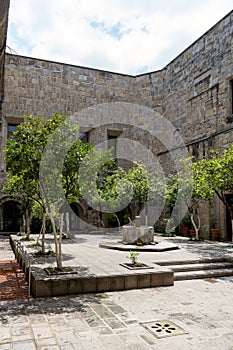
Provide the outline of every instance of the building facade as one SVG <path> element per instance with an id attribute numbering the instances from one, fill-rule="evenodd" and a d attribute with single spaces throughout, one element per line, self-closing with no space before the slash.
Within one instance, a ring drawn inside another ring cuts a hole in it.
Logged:
<path id="1" fill-rule="evenodd" d="M 1 58 L 1 67 L 5 67 L 1 69 L 1 151 L 0 149 L 2 182 L 4 181 L 5 168 L 3 152 L 6 138 L 24 118 L 24 116 L 32 114 L 48 118 L 53 116 L 55 112 L 68 115 L 73 115 L 86 108 L 109 102 L 120 102 L 138 104 L 156 111 L 173 124 L 177 132 L 183 139 L 190 154 L 198 158 L 206 157 L 210 149 L 224 150 L 233 142 L 233 10 L 161 70 L 134 76 L 61 63 L 2 53 Z M 214 209 L 205 208 L 202 219 L 208 232 L 209 219 L 212 210 L 217 219 L 221 234 L 221 239 L 230 239 L 231 224 L 225 209 L 217 200 Z M 90 132 L 89 139 L 93 143 L 116 136 L 123 131 L 127 134 L 127 128 L 120 122 L 118 126 L 114 125 Z M 164 165 L 168 166 L 169 152 L 166 148 L 152 140 L 148 146 Z M 1 230 L 7 229 L 6 207 L 10 205 L 8 198 L 2 194 L 1 211 Z M 143 143 L 148 143 L 147 136 L 141 130 L 137 135 L 136 139 Z"/>

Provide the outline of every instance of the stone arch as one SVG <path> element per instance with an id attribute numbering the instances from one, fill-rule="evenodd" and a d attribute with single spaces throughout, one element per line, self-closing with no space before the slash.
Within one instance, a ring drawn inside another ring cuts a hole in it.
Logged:
<path id="1" fill-rule="evenodd" d="M 0 232 L 12 232 L 12 233 L 20 231 L 21 221 L 21 215 L 19 206 L 20 204 L 19 202 L 15 200 L 10 197 L 7 196 L 0 199 Z"/>
<path id="2" fill-rule="evenodd" d="M 75 201 L 70 204 L 66 203 L 61 207 L 60 212 L 62 212 L 65 214 L 64 219 L 64 224 L 63 228 L 65 232 L 77 233 L 83 230 L 83 221 L 86 221 L 87 215 L 87 209 L 84 204 L 80 202 Z"/>
<path id="3" fill-rule="evenodd" d="M 85 206 L 82 203 L 78 202 L 72 202 L 70 205 L 70 209 L 69 213 L 70 219 L 70 230 L 71 232 L 82 231 L 83 229 L 83 220 L 84 222 L 86 215 L 87 217 L 87 210 Z"/>

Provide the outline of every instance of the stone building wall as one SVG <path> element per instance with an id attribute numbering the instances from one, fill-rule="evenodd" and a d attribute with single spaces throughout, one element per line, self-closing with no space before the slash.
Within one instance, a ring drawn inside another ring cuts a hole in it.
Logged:
<path id="1" fill-rule="evenodd" d="M 47 117 L 51 117 L 55 112 L 70 115 L 86 107 L 92 106 L 100 103 L 114 101 L 128 101 L 130 93 L 132 77 L 88 68 L 41 60 L 37 59 L 6 54 L 6 70 L 5 89 L 6 91 L 3 112 L 6 119 L 13 117 L 20 118 L 25 115 L 34 114 Z"/>
<path id="2" fill-rule="evenodd" d="M 1 0 L 0 3 L 0 161 L 1 163 L 2 155 L 2 148 L 1 146 L 3 143 L 2 135 L 3 137 L 2 129 L 3 131 L 2 124 L 2 105 L 4 98 L 4 75 L 5 61 L 6 39 L 7 35 L 8 19 L 9 5 L 10 1 L 8 0 Z M 0 171 L 0 187 L 1 189 L 1 184 L 4 180 L 4 176 Z"/>
<path id="3" fill-rule="evenodd" d="M 186 143 L 189 153 L 197 158 L 207 157 L 211 148 L 223 149 L 233 142 L 232 92 L 233 86 L 233 17 L 233 10 L 188 48 L 161 70 L 149 73 L 133 76 L 37 59 L 7 54 L 5 58 L 5 80 L 4 87 L 5 95 L 2 110 L 3 117 L 1 150 L 3 149 L 7 131 L 7 123 L 16 124 L 22 121 L 24 116 L 31 114 L 47 117 L 51 117 L 55 112 L 70 115 L 76 114 L 84 108 L 110 102 L 125 102 L 136 103 L 153 109 L 172 123 Z M 159 156 L 161 162 L 166 169 L 172 168 L 172 161 L 164 145 L 156 140 L 151 140 L 145 132 L 138 130 L 133 132 L 119 122 L 118 126 L 109 127 L 113 133 L 115 128 L 117 133 L 120 125 L 121 131 L 128 137 L 140 141 Z M 108 126 L 92 131 L 89 139 L 95 142 L 107 139 Z M 209 207 L 204 214 L 205 222 L 209 216 Z M 220 219 L 222 231 L 226 222 Z M 167 137 L 174 138 L 173 134 Z M 1 160 L 2 169 L 5 169 Z"/>
<path id="4" fill-rule="evenodd" d="M 1 0 L 0 5 L 0 119 L 1 117 L 1 110 L 4 93 L 4 66 L 5 56 L 6 42 L 7 32 L 8 20 L 9 4 L 9 0 Z"/>
<path id="5" fill-rule="evenodd" d="M 132 76 L 36 59 L 6 54 L 5 98 L 3 106 L 4 119 L 17 122 L 15 118 L 21 118 L 25 115 L 34 114 L 47 117 L 51 117 L 57 111 L 63 114 L 71 115 L 86 107 L 92 106 L 105 102 L 126 102 L 137 103 L 152 108 L 174 124 L 180 131 L 187 144 L 198 142 L 202 139 L 207 139 L 211 136 L 227 130 L 233 128 L 231 92 L 230 81 L 233 77 L 232 49 L 233 45 L 233 11 L 170 63 L 163 70 L 137 76 Z"/>
<path id="6" fill-rule="evenodd" d="M 224 18 L 170 63 L 161 71 L 149 74 L 145 74 L 135 78 L 144 96 L 141 99 L 142 103 L 154 108 L 175 125 L 180 131 L 187 144 L 206 138 L 233 127 L 232 112 L 232 101 L 231 86 L 230 82 L 233 78 L 233 11 Z M 153 102 L 151 102 L 151 96 L 153 96 Z"/>

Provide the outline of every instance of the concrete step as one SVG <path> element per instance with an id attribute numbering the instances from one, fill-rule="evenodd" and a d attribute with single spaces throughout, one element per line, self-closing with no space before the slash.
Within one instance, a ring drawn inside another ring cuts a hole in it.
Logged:
<path id="1" fill-rule="evenodd" d="M 221 258 L 200 258 L 189 260 L 185 260 L 165 261 L 158 261 L 154 262 L 155 264 L 163 266 L 167 266 L 182 265 L 196 264 L 213 263 L 217 263 L 226 262 L 229 260 L 221 256 Z"/>
<path id="2" fill-rule="evenodd" d="M 219 269 L 215 270 L 204 270 L 194 271 L 178 272 L 174 273 L 174 281 L 189 280 L 196 279 L 213 278 L 222 277 L 233 276 L 233 269 Z"/>
<path id="3" fill-rule="evenodd" d="M 200 271 L 198 270 L 208 270 L 225 269 L 232 268 L 233 270 L 233 264 L 230 262 L 216 262 L 218 263 L 213 263 L 189 264 L 185 264 L 177 265 L 169 266 L 171 265 L 165 266 L 171 269 L 172 271 L 177 272 Z"/>

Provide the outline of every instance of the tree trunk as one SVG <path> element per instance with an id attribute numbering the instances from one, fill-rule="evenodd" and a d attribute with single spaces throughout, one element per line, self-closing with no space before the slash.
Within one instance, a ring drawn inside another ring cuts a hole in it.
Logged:
<path id="1" fill-rule="evenodd" d="M 200 219 L 198 213 L 197 215 L 198 223 L 197 225 L 194 219 L 194 214 L 192 213 L 191 212 L 190 217 L 191 221 L 193 225 L 196 235 L 195 239 L 196 238 L 197 241 L 199 239 L 199 235 L 200 223 Z"/>
<path id="2" fill-rule="evenodd" d="M 46 207 L 48 208 L 48 214 L 50 218 L 51 221 L 54 238 L 55 246 L 56 259 L 57 267 L 58 269 L 62 270 L 62 255 L 61 244 L 61 240 L 60 238 L 58 242 L 57 236 L 57 232 L 55 222 L 50 205 L 46 192 L 46 191 L 43 185 L 43 182 L 40 182 L 41 189 L 46 203 Z"/>
<path id="3" fill-rule="evenodd" d="M 120 221 L 118 217 L 114 212 L 113 214 L 115 215 L 118 225 L 118 229 L 120 232 L 120 228 L 121 226 Z"/>
<path id="4" fill-rule="evenodd" d="M 233 219 L 231 219 L 232 231 L 232 236 L 231 240 L 233 243 Z"/>
<path id="5" fill-rule="evenodd" d="M 24 211 L 23 216 L 23 225 L 22 229 L 25 234 L 26 234 L 26 216 Z"/>
<path id="6" fill-rule="evenodd" d="M 58 269 L 62 270 L 62 260 L 61 245 L 61 241 L 59 236 L 59 241 L 57 237 L 57 232 L 53 215 L 51 213 L 49 214 L 52 226 L 54 236 L 55 246 L 56 259 L 57 267 Z M 61 236 L 61 233 L 60 234 Z"/>
<path id="7" fill-rule="evenodd" d="M 66 219 L 66 233 L 68 239 L 70 236 L 70 227 L 69 214 L 67 211 L 65 215 Z"/>
<path id="8" fill-rule="evenodd" d="M 231 237 L 231 241 L 233 241 L 233 208 L 228 206 L 229 211 L 231 220 L 231 230 L 232 234 Z"/>
<path id="9" fill-rule="evenodd" d="M 41 251 L 42 249 L 42 254 L 45 254 L 45 239 L 46 223 L 46 212 L 43 212 L 42 223 L 42 246 Z"/>
<path id="10" fill-rule="evenodd" d="M 60 218 L 60 232 L 62 232 L 63 234 L 64 228 L 64 213 L 61 213 Z"/>
<path id="11" fill-rule="evenodd" d="M 233 206 L 228 204 L 226 200 L 226 203 L 225 203 L 228 209 L 230 214 L 231 224 L 231 233 L 232 231 L 231 237 L 231 241 L 233 241 Z"/>
<path id="12" fill-rule="evenodd" d="M 26 239 L 29 239 L 30 237 L 30 209 L 28 208 L 26 208 L 25 213 L 25 227 Z"/>

